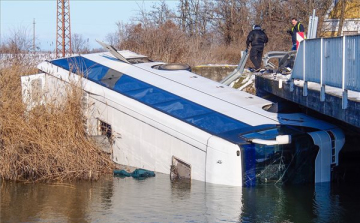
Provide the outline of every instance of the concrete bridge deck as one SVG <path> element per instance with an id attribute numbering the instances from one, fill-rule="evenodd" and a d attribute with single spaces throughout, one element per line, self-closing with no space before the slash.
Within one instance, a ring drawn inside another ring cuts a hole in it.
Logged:
<path id="1" fill-rule="evenodd" d="M 279 74 L 276 75 L 272 74 L 264 74 L 260 75 L 257 75 L 255 79 L 255 83 L 257 95 L 262 97 L 266 95 L 271 94 L 303 106 L 320 113 L 344 122 L 360 129 L 360 92 L 348 91 L 346 108 L 343 108 L 343 90 L 338 88 L 327 86 L 325 90 L 324 98 L 322 100 L 321 85 L 317 83 L 308 82 L 307 85 L 306 94 L 304 94 L 304 81 L 298 80 L 292 83 L 288 75 L 286 76 Z"/>

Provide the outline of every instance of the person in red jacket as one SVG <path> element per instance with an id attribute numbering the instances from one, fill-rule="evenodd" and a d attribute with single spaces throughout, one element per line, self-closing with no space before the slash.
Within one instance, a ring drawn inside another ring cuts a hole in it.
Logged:
<path id="1" fill-rule="evenodd" d="M 268 38 L 264 31 L 261 29 L 260 25 L 254 25 L 252 31 L 248 34 L 246 44 L 248 49 L 251 43 L 250 59 L 254 65 L 255 67 L 255 71 L 260 71 L 261 67 L 261 63 L 264 47 L 267 42 L 268 42 Z"/>

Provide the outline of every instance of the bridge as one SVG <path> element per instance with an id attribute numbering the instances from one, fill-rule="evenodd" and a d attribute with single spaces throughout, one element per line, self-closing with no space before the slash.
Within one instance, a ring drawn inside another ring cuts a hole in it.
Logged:
<path id="1" fill-rule="evenodd" d="M 274 95 L 283 99 L 293 102 L 306 108 L 340 121 L 360 130 L 360 35 L 354 36 L 345 36 L 341 37 L 312 39 L 302 41 L 297 52 L 293 68 L 291 74 L 287 75 L 277 74 L 269 74 L 257 75 L 255 81 L 256 91 L 259 96 L 269 95 Z"/>
<path id="2" fill-rule="evenodd" d="M 339 155 L 339 164 L 338 173 L 335 178 L 342 181 L 354 181 L 359 182 L 360 166 L 359 159 L 360 161 L 360 89 L 360 35 L 355 36 L 347 36 L 332 38 L 311 39 L 302 41 L 296 54 L 293 68 L 290 74 L 286 75 L 265 73 L 261 75 L 256 75 L 255 81 L 256 91 L 257 95 L 264 97 L 271 97 L 285 101 L 289 101 L 296 104 L 292 107 L 302 107 L 302 110 L 311 115 L 332 122 L 343 129 L 346 138 L 344 146 Z"/>

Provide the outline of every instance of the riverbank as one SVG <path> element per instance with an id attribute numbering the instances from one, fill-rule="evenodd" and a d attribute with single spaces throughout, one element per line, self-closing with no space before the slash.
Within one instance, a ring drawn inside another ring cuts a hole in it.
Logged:
<path id="1" fill-rule="evenodd" d="M 81 179 L 88 180 L 97 180 L 101 174 L 112 173 L 114 165 L 108 154 L 100 150 L 98 146 L 86 133 L 86 129 L 83 123 L 84 115 L 81 105 L 81 100 L 82 92 L 76 87 L 76 83 L 72 84 L 66 91 L 66 97 L 56 97 L 51 98 L 44 92 L 22 92 L 20 78 L 23 75 L 36 73 L 36 68 L 28 65 L 20 60 L 0 70 L 0 167 L 0 177 L 5 180 L 34 182 L 37 181 L 54 181 L 77 180 Z M 23 94 L 31 93 L 33 97 L 38 97 L 39 101 L 31 110 L 27 109 L 27 105 L 23 102 Z"/>

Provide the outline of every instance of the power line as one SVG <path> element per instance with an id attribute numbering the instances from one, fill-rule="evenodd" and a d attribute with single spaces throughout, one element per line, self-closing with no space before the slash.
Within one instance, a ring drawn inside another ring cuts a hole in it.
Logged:
<path id="1" fill-rule="evenodd" d="M 33 52 L 37 51 L 36 50 L 35 41 L 35 17 L 33 20 Z"/>

